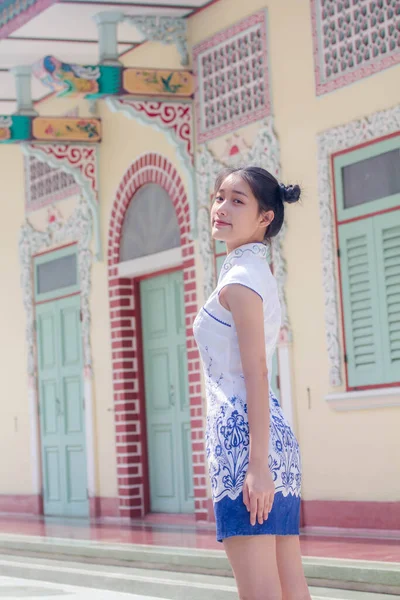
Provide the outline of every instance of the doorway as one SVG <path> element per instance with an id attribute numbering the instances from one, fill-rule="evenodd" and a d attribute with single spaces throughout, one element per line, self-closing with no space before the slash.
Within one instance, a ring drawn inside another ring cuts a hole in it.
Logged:
<path id="1" fill-rule="evenodd" d="M 150 489 L 150 508 L 151 512 L 176 513 L 194 513 L 194 502 L 190 413 L 186 342 L 183 282 L 183 272 L 180 270 L 142 280 L 140 286 L 143 357 Z"/>
<path id="2" fill-rule="evenodd" d="M 40 417 L 40 438 L 42 469 L 44 514 L 50 516 L 87 517 L 89 513 L 85 433 L 82 340 L 81 333 L 81 315 L 76 246 L 71 246 L 35 257 L 34 270 L 35 275 L 36 327 L 39 413 Z"/>

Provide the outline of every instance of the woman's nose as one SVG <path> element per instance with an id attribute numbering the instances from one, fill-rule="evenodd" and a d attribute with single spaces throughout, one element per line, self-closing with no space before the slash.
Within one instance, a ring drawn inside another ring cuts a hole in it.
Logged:
<path id="1" fill-rule="evenodd" d="M 222 203 L 218 205 L 217 210 L 217 214 L 226 215 L 227 212 L 226 207 L 226 201 L 223 201 Z"/>

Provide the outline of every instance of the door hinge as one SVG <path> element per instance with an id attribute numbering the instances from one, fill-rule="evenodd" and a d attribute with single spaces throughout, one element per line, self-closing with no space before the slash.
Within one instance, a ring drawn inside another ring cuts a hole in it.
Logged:
<path id="1" fill-rule="evenodd" d="M 337 250 L 337 256 L 340 260 L 341 256 L 341 251 L 339 247 Z"/>
<path id="2" fill-rule="evenodd" d="M 37 331 L 37 323 L 36 319 L 34 319 L 33 324 L 33 328 L 36 333 Z"/>
<path id="3" fill-rule="evenodd" d="M 87 499 L 89 499 L 89 492 L 88 487 L 86 491 L 87 493 Z"/>
<path id="4" fill-rule="evenodd" d="M 277 389 L 280 390 L 280 377 L 278 374 L 276 377 L 277 385 Z"/>
<path id="5" fill-rule="evenodd" d="M 344 361 L 347 365 L 348 361 L 348 356 L 346 352 L 344 355 Z"/>
<path id="6" fill-rule="evenodd" d="M 83 320 L 83 316 L 81 308 L 80 310 L 80 320 L 82 323 Z"/>

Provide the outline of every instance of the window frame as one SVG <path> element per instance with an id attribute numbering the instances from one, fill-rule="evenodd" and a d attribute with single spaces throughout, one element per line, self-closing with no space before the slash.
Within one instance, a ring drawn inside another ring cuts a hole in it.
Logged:
<path id="1" fill-rule="evenodd" d="M 346 337 L 344 300 L 342 278 L 342 270 L 340 257 L 341 251 L 339 240 L 339 226 L 360 220 L 371 219 L 382 214 L 400 211 L 400 193 L 368 202 L 357 206 L 344 209 L 342 167 L 353 164 L 367 158 L 380 155 L 393 149 L 399 148 L 400 155 L 400 130 L 386 136 L 382 136 L 361 144 L 331 154 L 330 160 L 333 195 L 333 206 L 336 249 L 336 262 L 338 274 L 339 303 L 340 307 L 340 323 L 342 335 L 346 392 L 354 392 L 368 390 L 377 390 L 387 388 L 392 388 L 400 386 L 400 378 L 397 382 L 362 385 L 349 385 L 349 374 Z"/>
<path id="2" fill-rule="evenodd" d="M 78 246 L 76 242 L 60 248 L 47 251 L 33 256 L 33 272 L 34 294 L 35 302 L 38 303 L 45 302 L 80 293 L 80 288 L 81 284 L 80 279 Z M 38 266 L 71 255 L 75 255 L 76 259 L 77 277 L 76 284 L 69 286 L 58 288 L 51 291 L 40 294 L 38 291 L 38 283 L 37 268 Z"/>

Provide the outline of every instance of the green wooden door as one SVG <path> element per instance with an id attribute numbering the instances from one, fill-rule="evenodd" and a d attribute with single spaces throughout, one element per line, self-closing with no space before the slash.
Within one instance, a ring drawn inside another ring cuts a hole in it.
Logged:
<path id="1" fill-rule="evenodd" d="M 141 301 L 145 386 L 150 486 L 150 503 L 152 512 L 190 513 L 194 511 L 189 395 L 187 365 L 183 280 L 183 272 L 172 273 L 145 280 L 141 284 Z"/>
<path id="2" fill-rule="evenodd" d="M 45 515 L 75 516 L 88 516 L 89 510 L 87 483 L 85 441 L 83 371 L 80 324 L 80 295 L 74 296 L 41 304 L 36 307 L 36 318 L 38 361 L 39 410 L 40 414 L 44 509 Z"/>

